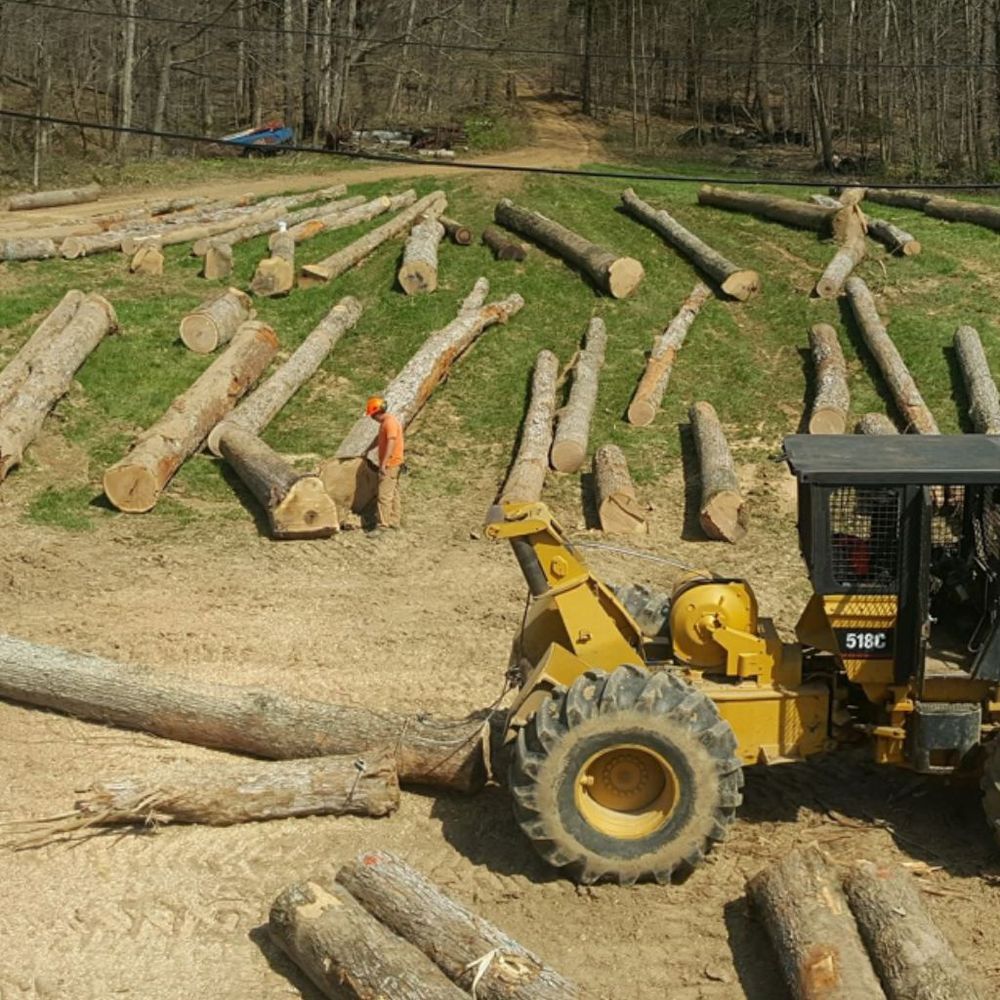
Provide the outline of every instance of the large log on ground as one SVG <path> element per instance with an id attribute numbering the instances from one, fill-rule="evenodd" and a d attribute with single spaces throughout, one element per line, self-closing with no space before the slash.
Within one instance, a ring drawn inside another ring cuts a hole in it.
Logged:
<path id="1" fill-rule="evenodd" d="M 829 208 L 780 196 L 733 190 L 707 185 L 699 189 L 698 200 L 700 204 L 748 213 L 796 227 L 811 229 L 840 242 L 856 232 L 858 209 L 854 206 L 843 206 L 839 208 Z"/>
<path id="2" fill-rule="evenodd" d="M 747 893 L 764 922 L 793 1000 L 885 1000 L 885 994 L 872 967 L 844 895 L 837 870 L 825 860 L 816 847 L 790 852 L 747 882 Z"/>
<path id="3" fill-rule="evenodd" d="M 508 199 L 502 199 L 495 207 L 494 216 L 497 223 L 537 242 L 586 275 L 601 290 L 615 298 L 625 298 L 634 292 L 644 278 L 644 269 L 639 261 L 627 256 L 621 256 L 590 241 L 540 213 L 518 206 Z"/>
<path id="4" fill-rule="evenodd" d="M 865 413 L 855 424 L 855 433 L 873 435 L 890 435 L 899 433 L 896 426 L 886 415 L 873 412 Z"/>
<path id="5" fill-rule="evenodd" d="M 295 274 L 295 239 L 288 231 L 279 231 L 269 240 L 270 256 L 261 260 L 258 264 L 250 286 L 254 295 L 265 297 L 274 297 L 287 294 L 294 286 Z"/>
<path id="6" fill-rule="evenodd" d="M 152 237 L 139 246 L 129 264 L 129 273 L 139 273 L 154 276 L 162 275 L 165 260 L 161 248 L 159 237 Z"/>
<path id="7" fill-rule="evenodd" d="M 865 282 L 853 275 L 846 283 L 846 290 L 853 312 L 866 344 L 877 364 L 908 427 L 925 434 L 938 434 L 939 430 L 934 417 L 926 405 L 912 377 L 880 318 L 872 295 Z"/>
<path id="8" fill-rule="evenodd" d="M 700 309 L 712 296 L 711 289 L 702 282 L 698 282 L 666 329 L 656 340 L 647 360 L 646 366 L 627 411 L 627 416 L 630 423 L 637 426 L 647 426 L 654 420 L 667 387 L 676 357 Z"/>
<path id="9" fill-rule="evenodd" d="M 97 201 L 100 197 L 101 189 L 99 185 L 93 184 L 81 188 L 43 191 L 12 196 L 8 199 L 7 206 L 8 211 L 31 210 Z"/>
<path id="10" fill-rule="evenodd" d="M 648 525 L 644 510 L 638 501 L 625 457 L 620 448 L 611 444 L 605 444 L 598 449 L 594 458 L 594 476 L 597 512 L 602 530 L 609 533 L 632 534 L 641 534 L 648 532 Z"/>
<path id="11" fill-rule="evenodd" d="M 954 347 L 965 385 L 969 404 L 969 413 L 977 433 L 995 435 L 1000 434 L 1000 397 L 989 367 L 978 332 L 972 326 L 962 325 L 954 333 Z"/>
<path id="12" fill-rule="evenodd" d="M 201 446 L 211 429 L 220 422 L 267 367 L 279 347 L 272 328 L 261 323 L 249 322 L 243 325 L 227 348 L 188 389 L 175 399 L 162 417 L 141 435 L 127 455 L 104 473 L 103 486 L 108 499 L 120 510 L 131 513 L 143 513 L 154 507 L 162 491 L 184 461 Z"/>
<path id="13" fill-rule="evenodd" d="M 816 392 L 807 428 L 811 434 L 843 434 L 846 430 L 850 399 L 846 376 L 846 363 L 835 329 L 828 324 L 815 324 L 810 331 L 809 338 L 815 369 Z"/>
<path id="14" fill-rule="evenodd" d="M 951 946 L 927 911 L 913 875 L 900 865 L 877 865 L 868 861 L 860 861 L 851 867 L 844 878 L 843 888 L 863 940 L 889 1000 L 976 1000 L 980 995 L 957 958 Z"/>
<path id="15" fill-rule="evenodd" d="M 915 256 L 921 252 L 921 244 L 911 234 L 892 223 L 883 219 L 866 216 L 867 233 L 871 237 L 884 245 L 890 252 L 899 254 L 903 256 Z M 842 206 L 842 201 L 826 195 L 816 194 L 810 196 L 810 200 L 816 204 L 831 208 L 837 208 Z"/>
<path id="16" fill-rule="evenodd" d="M 29 373 L 5 402 L 0 412 L 0 481 L 22 461 L 24 451 L 38 433 L 46 416 L 59 399 L 69 390 L 75 373 L 105 336 L 117 329 L 117 318 L 111 304 L 94 292 L 84 298 L 66 324 L 52 339 L 44 353 L 34 359 Z"/>
<path id="17" fill-rule="evenodd" d="M 867 250 L 866 242 L 863 234 L 857 234 L 840 245 L 821 275 L 815 287 L 817 297 L 829 299 L 837 298 L 841 293 L 848 277 L 864 258 Z"/>
<path id="18" fill-rule="evenodd" d="M 435 218 L 428 218 L 419 222 L 412 228 L 405 244 L 398 279 L 399 285 L 407 295 L 435 291 L 438 283 L 438 247 L 445 234 L 444 226 Z"/>
<path id="19" fill-rule="evenodd" d="M 929 192 L 867 188 L 864 200 L 895 207 L 901 207 L 923 212 L 925 204 L 932 196 Z"/>
<path id="20" fill-rule="evenodd" d="M 582 1000 L 585 993 L 502 930 L 445 894 L 441 889 L 399 857 L 388 852 L 378 850 L 364 852 L 339 870 L 335 880 L 385 926 L 426 953 L 449 979 L 481 1000 Z"/>
<path id="21" fill-rule="evenodd" d="M 964 201 L 935 195 L 926 201 L 923 211 L 929 216 L 953 222 L 964 222 L 988 228 L 995 231 L 1000 231 L 1000 206 Z"/>
<path id="22" fill-rule="evenodd" d="M 394 750 L 400 781 L 471 791 L 481 789 L 486 776 L 488 725 L 481 719 L 436 719 L 424 713 L 409 715 L 288 697 L 265 690 L 200 682 L 0 635 L 0 698 L 58 711 L 79 718 L 146 732 L 188 743 L 271 759 L 287 759 L 363 753 L 388 747 Z"/>
<path id="23" fill-rule="evenodd" d="M 203 256 L 203 261 L 201 273 L 204 278 L 211 280 L 219 280 L 227 278 L 232 274 L 234 263 L 232 245 L 224 241 L 221 237 L 206 240 L 207 248 Z"/>
<path id="24" fill-rule="evenodd" d="M 185 346 L 196 353 L 205 354 L 212 353 L 220 346 L 230 342 L 241 325 L 253 317 L 254 313 L 251 297 L 239 289 L 231 287 L 203 302 L 194 310 L 182 318 L 179 329 L 181 339 Z"/>
<path id="25" fill-rule="evenodd" d="M 628 187 L 621 196 L 623 206 L 630 215 L 659 234 L 672 246 L 679 251 L 703 273 L 715 281 L 725 294 L 743 302 L 760 289 L 760 278 L 756 271 L 741 268 L 731 262 L 682 225 L 664 210 L 656 209 L 638 197 L 632 189 Z"/>
<path id="26" fill-rule="evenodd" d="M 51 239 L 46 237 L 14 237 L 0 240 L 0 261 L 24 261 L 49 259 L 57 255 L 58 249 L 55 242 Z"/>
<path id="27" fill-rule="evenodd" d="M 313 882 L 307 882 L 285 888 L 272 905 L 268 925 L 270 936 L 306 974 L 324 996 L 336 1000 L 468 1000 L 468 994 L 453 985 L 430 959 L 415 946 L 394 934 L 368 912 L 341 886 L 334 884 L 328 890 Z"/>
<path id="28" fill-rule="evenodd" d="M 473 233 L 471 229 L 457 221 L 448 217 L 442 216 L 439 219 L 440 223 L 444 226 L 446 234 L 453 243 L 464 246 L 471 245 L 473 238 Z"/>
<path id="29" fill-rule="evenodd" d="M 551 467 L 556 471 L 566 473 L 576 472 L 583 464 L 586 457 L 591 422 L 597 399 L 600 369 L 604 366 L 607 332 L 604 321 L 598 317 L 590 319 L 583 349 L 580 353 L 575 366 L 572 385 L 567 403 L 560 412 L 550 454 Z"/>
<path id="30" fill-rule="evenodd" d="M 482 234 L 482 241 L 493 251 L 495 259 L 503 261 L 523 261 L 527 255 L 526 248 L 521 244 L 513 240 L 509 236 L 496 226 L 486 226 Z"/>
<path id="31" fill-rule="evenodd" d="M 400 194 L 389 196 L 381 196 L 366 202 L 362 198 L 361 202 L 333 212 L 327 212 L 291 226 L 289 230 L 297 243 L 310 239 L 322 233 L 335 231 L 369 221 L 387 212 L 394 211 L 409 207 L 417 201 L 417 194 L 412 188 Z"/>
<path id="32" fill-rule="evenodd" d="M 709 402 L 693 403 L 689 410 L 689 417 L 698 455 L 700 492 L 699 518 L 703 531 L 712 539 L 734 542 L 746 535 L 749 521 L 749 511 L 741 493 L 730 450 L 714 407 Z"/>

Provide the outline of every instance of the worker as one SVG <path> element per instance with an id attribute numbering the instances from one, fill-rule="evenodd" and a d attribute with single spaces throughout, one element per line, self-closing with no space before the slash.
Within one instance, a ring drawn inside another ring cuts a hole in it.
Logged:
<path id="1" fill-rule="evenodd" d="M 400 497 L 400 476 L 404 468 L 404 436 L 402 426 L 398 418 L 388 411 L 386 399 L 374 395 L 366 403 L 366 414 L 377 422 L 379 426 L 377 445 L 378 465 L 377 509 L 377 529 L 399 529 L 401 520 Z"/>

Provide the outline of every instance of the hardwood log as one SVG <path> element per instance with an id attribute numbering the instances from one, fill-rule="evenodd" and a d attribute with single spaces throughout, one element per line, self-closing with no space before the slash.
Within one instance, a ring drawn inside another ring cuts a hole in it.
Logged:
<path id="1" fill-rule="evenodd" d="M 540 213 L 517 206 L 508 199 L 502 199 L 494 209 L 495 222 L 534 240 L 586 275 L 601 290 L 615 298 L 625 298 L 634 292 L 644 278 L 644 269 L 639 261 L 627 256 L 621 256 L 590 241 Z"/>
<path id="2" fill-rule="evenodd" d="M 883 414 L 871 412 L 863 415 L 857 422 L 855 426 L 855 433 L 875 435 L 897 434 L 898 430 L 893 422 Z"/>
<path id="3" fill-rule="evenodd" d="M 892 223 L 883 219 L 866 216 L 867 232 L 869 236 L 886 246 L 889 251 L 904 256 L 915 256 L 921 252 L 921 245 L 911 234 Z M 833 208 L 840 207 L 843 203 L 835 198 L 820 194 L 815 194 L 809 197 L 816 204 Z"/>
<path id="4" fill-rule="evenodd" d="M 216 237 L 206 241 L 207 249 L 204 255 L 201 273 L 204 278 L 211 280 L 219 280 L 229 278 L 232 273 L 234 264 L 232 245 L 224 241 L 222 237 Z"/>
<path id="5" fill-rule="evenodd" d="M 48 237 L 14 237 L 0 240 L 0 261 L 10 262 L 49 259 L 57 255 L 58 249 L 55 242 Z"/>
<path id="6" fill-rule="evenodd" d="M 817 297 L 829 299 L 837 298 L 843 291 L 844 284 L 852 272 L 864 258 L 867 248 L 863 234 L 846 241 L 840 245 L 821 275 L 815 287 Z"/>
<path id="7" fill-rule="evenodd" d="M 923 210 L 929 216 L 953 222 L 964 222 L 988 228 L 994 231 L 1000 231 L 1000 206 L 965 201 L 939 196 L 934 196 L 927 200 Z"/>
<path id="8" fill-rule="evenodd" d="M 828 208 L 780 196 L 735 190 L 706 185 L 699 188 L 698 199 L 700 204 L 748 213 L 796 227 L 814 230 L 824 236 L 831 237 L 840 242 L 856 233 L 858 209 L 854 206 L 843 206 L 839 208 Z"/>
<path id="9" fill-rule="evenodd" d="M 597 512 L 602 530 L 609 533 L 632 534 L 643 534 L 649 531 L 645 512 L 638 500 L 625 457 L 620 448 L 611 444 L 604 444 L 597 451 L 594 458 L 594 476 Z"/>
<path id="10" fill-rule="evenodd" d="M 607 339 L 607 331 L 603 319 L 595 317 L 590 320 L 583 349 L 579 354 L 574 370 L 573 381 L 567 403 L 558 416 L 558 421 L 550 453 L 551 467 L 557 472 L 571 473 L 579 470 L 586 458 L 591 422 L 597 399 L 600 371 L 604 364 Z"/>
<path id="11" fill-rule="evenodd" d="M 381 923 L 425 953 L 452 982 L 483 1000 L 582 1000 L 585 993 L 502 930 L 445 894 L 440 888 L 393 853 L 375 850 L 362 853 L 339 870 L 335 880 Z"/>
<path id="12" fill-rule="evenodd" d="M 268 925 L 270 936 L 306 974 L 324 996 L 336 1000 L 468 1000 L 468 994 L 454 986 L 428 957 L 416 947 L 394 934 L 372 916 L 341 886 L 334 884 L 328 890 L 311 881 L 285 888 L 272 905 Z"/>
<path id="13" fill-rule="evenodd" d="M 537 357 L 533 372 L 530 402 L 522 426 L 519 448 L 500 495 L 500 502 L 536 502 L 540 499 L 548 466 L 548 458 L 552 442 L 555 407 L 555 395 L 559 369 L 558 359 L 551 351 L 541 350 Z"/>
<path id="14" fill-rule="evenodd" d="M 659 234 L 702 272 L 712 279 L 726 295 L 739 301 L 745 301 L 760 289 L 760 278 L 756 271 L 741 268 L 731 262 L 682 225 L 664 210 L 654 208 L 636 195 L 632 188 L 627 188 L 620 197 L 625 211 L 639 221 Z"/>
<path id="15" fill-rule="evenodd" d="M 242 324 L 253 318 L 254 312 L 251 298 L 239 289 L 231 287 L 203 302 L 194 310 L 181 319 L 179 330 L 182 342 L 193 352 L 203 354 L 211 353 L 224 344 L 229 343 Z"/>
<path id="16" fill-rule="evenodd" d="M 702 282 L 698 282 L 666 329 L 656 340 L 647 360 L 646 366 L 627 411 L 627 416 L 630 423 L 637 426 L 646 426 L 652 423 L 659 409 L 672 372 L 673 364 L 700 309 L 712 296 L 711 289 Z"/>
<path id="17" fill-rule="evenodd" d="M 129 264 L 129 273 L 140 273 L 152 276 L 158 276 L 162 275 L 165 261 L 158 236 L 152 238 L 140 245 L 133 256 Z"/>
<path id="18" fill-rule="evenodd" d="M 928 192 L 901 190 L 892 190 L 873 188 L 867 188 L 865 196 L 867 201 L 897 207 L 901 207 L 919 211 L 923 211 L 925 204 L 933 196 Z"/>
<path id="19" fill-rule="evenodd" d="M 816 392 L 807 428 L 811 434 L 842 434 L 846 431 L 850 399 L 847 378 L 846 362 L 835 329 L 828 324 L 816 324 L 810 329 L 809 338 L 815 369 Z"/>
<path id="20" fill-rule="evenodd" d="M 473 231 L 468 227 L 463 225 L 457 221 L 442 215 L 439 219 L 440 223 L 444 226 L 446 233 L 451 241 L 457 245 L 467 246 L 472 244 L 473 238 Z"/>
<path id="21" fill-rule="evenodd" d="M 274 297 L 287 294 L 294 286 L 295 278 L 295 239 L 288 231 L 282 230 L 274 234 L 269 242 L 271 253 L 269 257 L 259 261 L 251 283 L 251 290 L 255 296 Z"/>
<path id="22" fill-rule="evenodd" d="M 962 325 L 954 333 L 954 347 L 965 385 L 969 404 L 969 414 L 977 433 L 995 435 L 1000 434 L 1000 397 L 989 367 L 978 332 L 972 326 Z"/>
<path id="23" fill-rule="evenodd" d="M 12 196 L 7 200 L 7 211 L 20 211 L 54 207 L 98 201 L 101 193 L 101 188 L 97 183 L 79 188 L 44 191 L 35 192 Z"/>
<path id="24" fill-rule="evenodd" d="M 416 202 L 418 196 L 412 188 L 400 194 L 389 196 L 382 196 L 366 202 L 362 199 L 361 203 L 333 212 L 329 212 L 294 225 L 289 230 L 297 243 L 310 239 L 322 233 L 335 231 L 369 221 L 387 212 L 408 208 Z"/>
<path id="25" fill-rule="evenodd" d="M 202 207 L 209 203 L 210 199 L 205 196 L 193 195 L 187 195 L 174 198 L 163 199 L 147 204 L 146 210 L 150 216 L 162 216 L 190 210 L 190 209 Z"/>
<path id="26" fill-rule="evenodd" d="M 263 323 L 247 322 L 241 327 L 227 348 L 188 389 L 176 398 L 161 418 L 141 435 L 125 457 L 106 471 L 103 478 L 104 492 L 118 510 L 131 513 L 142 513 L 152 509 L 169 481 L 186 458 L 199 448 L 212 428 L 220 422 L 267 367 L 277 350 L 278 342 L 272 329 Z"/>
<path id="27" fill-rule="evenodd" d="M 485 228 L 482 234 L 482 241 L 493 251 L 495 259 L 503 261 L 523 261 L 527 255 L 527 250 L 523 245 L 513 240 L 498 227 L 490 225 Z"/>
<path id="28" fill-rule="evenodd" d="M 699 459 L 700 503 L 699 516 L 702 529 L 709 538 L 731 542 L 736 542 L 746 534 L 749 521 L 749 510 L 741 492 L 730 450 L 714 407 L 709 402 L 696 402 L 689 408 L 689 417 Z"/>
<path id="29" fill-rule="evenodd" d="M 413 226 L 405 244 L 398 279 L 399 285 L 407 295 L 435 291 L 438 283 L 438 247 L 445 234 L 445 227 L 434 217 L 422 220 Z"/>

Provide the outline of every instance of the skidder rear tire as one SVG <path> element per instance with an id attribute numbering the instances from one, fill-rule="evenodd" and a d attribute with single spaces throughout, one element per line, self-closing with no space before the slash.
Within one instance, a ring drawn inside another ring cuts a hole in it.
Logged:
<path id="1" fill-rule="evenodd" d="M 627 664 L 609 674 L 595 670 L 584 673 L 567 689 L 557 689 L 519 733 L 512 762 L 510 784 L 517 821 L 543 858 L 581 883 L 613 881 L 625 884 L 652 878 L 660 883 L 684 880 L 724 836 L 742 799 L 743 776 L 734 733 L 706 695 L 670 672 L 651 673 Z"/>
<path id="2" fill-rule="evenodd" d="M 984 793 L 983 804 L 985 816 L 999 847 L 1000 845 L 1000 739 L 994 738 L 985 748 L 985 758 L 981 786 Z"/>

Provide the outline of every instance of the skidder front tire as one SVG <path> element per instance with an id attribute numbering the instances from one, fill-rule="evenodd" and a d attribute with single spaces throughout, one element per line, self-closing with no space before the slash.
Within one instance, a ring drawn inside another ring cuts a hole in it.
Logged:
<path id="1" fill-rule="evenodd" d="M 741 801 L 743 775 L 734 734 L 707 695 L 669 672 L 653 673 L 626 664 L 610 674 L 595 670 L 583 674 L 568 689 L 555 691 L 519 733 L 511 767 L 511 789 L 516 819 L 543 858 L 581 883 L 611 880 L 625 884 L 649 878 L 661 883 L 686 879 L 717 841 L 722 841 Z"/>

